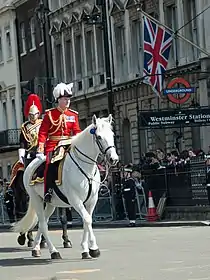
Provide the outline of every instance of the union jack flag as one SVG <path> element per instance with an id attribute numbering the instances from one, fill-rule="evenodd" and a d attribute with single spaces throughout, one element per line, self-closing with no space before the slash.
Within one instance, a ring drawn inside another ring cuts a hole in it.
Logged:
<path id="1" fill-rule="evenodd" d="M 150 85 L 155 93 L 159 96 L 163 88 L 164 74 L 166 70 L 168 63 L 169 56 L 172 43 L 172 34 L 168 32 L 165 28 L 161 27 L 157 24 L 146 17 L 144 17 L 144 77 L 143 82 Z"/>

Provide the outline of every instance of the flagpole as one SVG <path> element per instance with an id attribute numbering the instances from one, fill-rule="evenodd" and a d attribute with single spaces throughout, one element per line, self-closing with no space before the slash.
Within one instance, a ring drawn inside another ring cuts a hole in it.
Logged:
<path id="1" fill-rule="evenodd" d="M 160 25 L 167 29 L 171 32 L 176 36 L 182 39 L 196 48 L 208 56 L 210 56 L 210 53 L 208 52 L 204 49 L 200 47 L 180 34 L 172 29 L 166 25 L 162 23 L 142 10 L 142 8 L 138 7 L 137 6 L 137 11 L 138 11 L 148 18 L 152 21 L 158 24 L 159 25 Z"/>

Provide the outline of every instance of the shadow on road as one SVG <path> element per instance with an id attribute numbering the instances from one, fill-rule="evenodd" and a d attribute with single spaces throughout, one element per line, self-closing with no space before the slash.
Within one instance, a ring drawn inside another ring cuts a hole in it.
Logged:
<path id="1" fill-rule="evenodd" d="M 31 248 L 26 248 L 22 247 L 24 248 L 12 247 L 3 247 L 1 248 L 0 249 L 0 253 L 9 253 L 18 252 L 31 251 Z"/>
<path id="2" fill-rule="evenodd" d="M 53 263 L 51 262 L 53 261 L 46 259 L 33 259 L 17 258 L 13 259 L 12 258 L 8 259 L 1 259 L 0 262 L 0 266 L 3 267 L 7 267 L 24 266 L 41 265 L 45 265 Z"/>

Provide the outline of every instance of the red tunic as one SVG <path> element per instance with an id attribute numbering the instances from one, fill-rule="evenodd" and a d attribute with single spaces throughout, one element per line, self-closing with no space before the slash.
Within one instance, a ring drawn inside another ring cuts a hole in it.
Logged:
<path id="1" fill-rule="evenodd" d="M 62 140 L 70 138 L 70 137 L 75 135 L 81 131 L 79 124 L 78 118 L 78 114 L 77 112 L 70 109 L 66 109 L 65 112 L 58 107 L 45 111 L 45 115 L 39 130 L 38 141 L 38 152 L 44 152 L 44 144 L 45 146 L 45 152 L 46 154 L 54 150 L 55 146 L 56 147 L 60 140 Z"/>

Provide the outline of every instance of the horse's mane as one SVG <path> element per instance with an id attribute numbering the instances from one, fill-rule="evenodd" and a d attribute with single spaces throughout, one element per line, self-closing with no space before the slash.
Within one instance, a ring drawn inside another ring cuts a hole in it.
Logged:
<path id="1" fill-rule="evenodd" d="M 92 122 L 89 126 L 88 126 L 82 131 L 76 135 L 72 137 L 71 145 L 74 146 L 77 142 L 78 141 L 79 141 L 81 137 L 84 137 L 84 134 L 89 133 L 90 133 L 90 130 L 93 126 Z M 100 118 L 96 119 L 99 120 L 101 124 L 102 122 L 103 124 L 103 125 L 112 130 L 112 124 L 106 121 L 107 118 Z"/>

